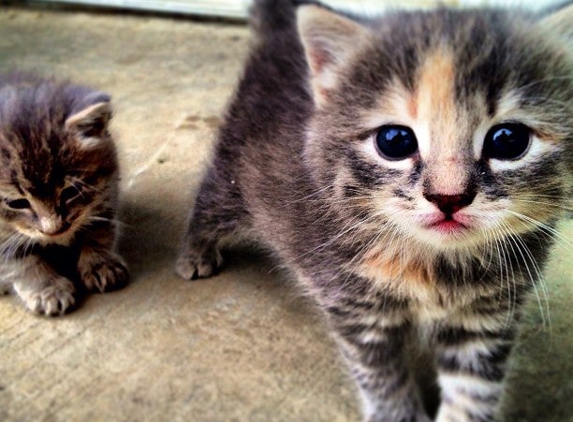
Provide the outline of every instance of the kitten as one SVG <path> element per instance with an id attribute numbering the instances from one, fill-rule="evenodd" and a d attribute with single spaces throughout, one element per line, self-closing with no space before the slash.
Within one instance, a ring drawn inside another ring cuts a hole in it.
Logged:
<path id="1" fill-rule="evenodd" d="M 572 37 L 573 5 L 537 17 L 525 12 L 487 9 L 392 12 L 370 20 L 340 14 L 315 2 L 297 7 L 289 0 L 259 0 L 255 8 L 256 39 L 243 76 L 220 132 L 214 160 L 202 183 L 192 214 L 185 243 L 176 271 L 185 279 L 210 276 L 222 263 L 219 247 L 229 236 L 245 230 L 273 249 L 294 273 L 325 314 L 343 356 L 358 385 L 367 421 L 429 421 L 415 378 L 408 352 L 420 343 L 430 346 L 442 400 L 435 420 L 440 422 L 489 421 L 494 419 L 521 310 L 528 293 L 534 289 L 555 236 L 554 227 L 571 204 L 573 163 L 573 61 L 568 37 Z"/>
<path id="2" fill-rule="evenodd" d="M 85 87 L 41 79 L 34 76 L 14 73 L 0 76 L 0 255 L 0 289 L 5 292 L 13 289 L 31 311 L 48 315 L 64 314 L 76 301 L 76 280 L 88 290 L 102 292 L 121 287 L 126 283 L 128 274 L 122 258 L 114 252 L 116 240 L 116 223 L 114 219 L 118 192 L 118 166 L 115 147 L 108 130 L 108 123 L 111 117 L 110 96 Z"/>

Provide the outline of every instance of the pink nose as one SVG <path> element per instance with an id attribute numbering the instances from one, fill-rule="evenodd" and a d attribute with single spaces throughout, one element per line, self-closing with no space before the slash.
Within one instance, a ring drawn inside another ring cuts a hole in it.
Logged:
<path id="1" fill-rule="evenodd" d="M 69 223 L 62 221 L 61 217 L 43 217 L 39 219 L 40 231 L 45 234 L 51 236 L 60 234 L 66 231 L 69 227 Z"/>
<path id="2" fill-rule="evenodd" d="M 469 206 L 473 201 L 475 197 L 475 193 L 465 193 L 467 194 L 453 195 L 425 194 L 424 193 L 424 197 L 429 201 L 435 204 L 438 208 L 438 209 L 446 214 L 451 215 L 456 212 L 465 207 Z"/>

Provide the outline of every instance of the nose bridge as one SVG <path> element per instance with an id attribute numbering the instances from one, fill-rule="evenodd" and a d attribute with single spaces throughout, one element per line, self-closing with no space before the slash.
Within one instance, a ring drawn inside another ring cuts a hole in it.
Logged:
<path id="1" fill-rule="evenodd" d="M 450 154 L 445 156 L 440 155 L 433 157 L 426 165 L 427 170 L 424 182 L 424 192 L 428 194 L 451 195 L 457 195 L 465 193 L 470 188 L 472 175 L 472 166 L 466 155 L 456 155 Z"/>
<path id="2" fill-rule="evenodd" d="M 456 78 L 457 71 L 453 52 L 446 48 L 438 48 L 427 55 L 420 70 L 417 93 L 417 117 L 421 120 L 424 127 L 420 149 L 420 154 L 426 168 L 424 184 L 424 193 L 432 195 L 458 195 L 464 193 L 469 185 L 472 153 L 471 142 L 466 142 L 471 138 L 469 127 L 469 110 L 457 99 Z"/>
<path id="3" fill-rule="evenodd" d="M 52 234 L 58 232 L 62 225 L 62 218 L 57 212 L 55 208 L 51 203 L 42 201 L 42 202 L 39 201 L 34 208 L 38 219 L 38 223 L 41 231 L 48 234 Z"/>
<path id="4" fill-rule="evenodd" d="M 430 140 L 428 153 L 426 157 L 426 165 L 428 169 L 426 184 L 429 192 L 442 195 L 458 195 L 464 193 L 468 188 L 472 177 L 473 155 L 472 130 L 469 123 L 469 111 L 458 104 L 446 108 L 438 107 L 434 110 L 432 118 L 429 123 Z"/>

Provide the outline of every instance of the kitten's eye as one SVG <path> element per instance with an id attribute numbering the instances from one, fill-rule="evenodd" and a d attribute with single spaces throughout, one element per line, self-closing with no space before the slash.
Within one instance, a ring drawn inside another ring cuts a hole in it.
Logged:
<path id="1" fill-rule="evenodd" d="M 399 160 L 406 159 L 417 151 L 418 147 L 417 140 L 413 131 L 409 128 L 404 126 L 388 125 L 380 128 L 376 136 L 376 145 L 379 153 L 389 160 Z"/>
<path id="2" fill-rule="evenodd" d="M 502 160 L 515 160 L 521 158 L 527 151 L 531 142 L 531 130 L 525 125 L 518 123 L 505 123 L 492 127 L 486 136 L 484 143 L 483 152 L 484 157 Z"/>
<path id="3" fill-rule="evenodd" d="M 60 194 L 60 201 L 62 204 L 67 203 L 72 200 L 79 196 L 80 192 L 75 186 L 69 186 L 62 190 Z"/>
<path id="4" fill-rule="evenodd" d="M 24 199 L 18 199 L 16 200 L 10 200 L 6 201 L 6 205 L 13 209 L 27 209 L 31 206 L 28 200 Z"/>

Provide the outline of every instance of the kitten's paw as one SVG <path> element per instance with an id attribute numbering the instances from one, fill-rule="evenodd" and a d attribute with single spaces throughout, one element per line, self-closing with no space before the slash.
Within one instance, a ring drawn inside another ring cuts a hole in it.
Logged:
<path id="1" fill-rule="evenodd" d="M 89 291 L 102 293 L 120 289 L 126 286 L 128 281 L 129 275 L 126 264 L 120 256 L 109 252 L 102 254 L 93 252 L 91 253 L 83 253 L 80 257 L 78 265 L 78 270 L 83 283 Z"/>
<path id="2" fill-rule="evenodd" d="M 41 287 L 31 287 L 18 282 L 14 285 L 16 292 L 28 309 L 36 313 L 44 314 L 50 316 L 62 315 L 75 304 L 75 289 L 73 283 L 64 277 L 54 276 L 53 278 L 41 283 Z"/>
<path id="3" fill-rule="evenodd" d="M 179 276 L 186 280 L 191 280 L 199 278 L 206 278 L 211 276 L 222 266 L 223 260 L 220 252 L 216 249 L 210 249 L 203 253 L 199 253 L 185 249 L 180 256 L 177 261 L 175 269 Z"/>

